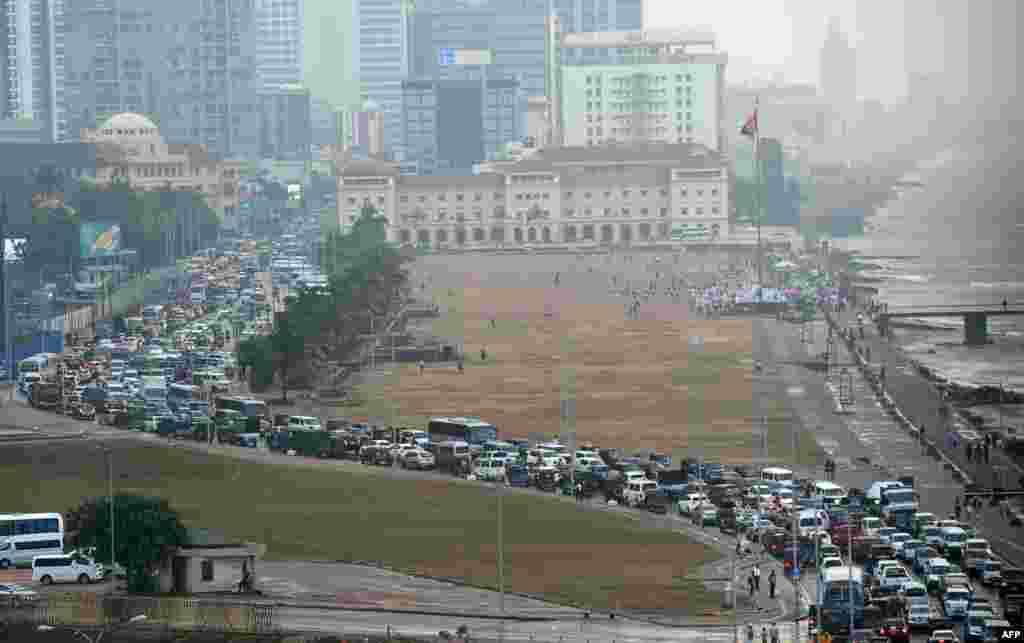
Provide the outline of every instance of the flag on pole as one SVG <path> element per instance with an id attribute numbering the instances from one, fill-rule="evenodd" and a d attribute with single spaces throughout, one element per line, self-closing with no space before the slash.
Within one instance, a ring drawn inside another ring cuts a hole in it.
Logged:
<path id="1" fill-rule="evenodd" d="M 741 129 L 740 133 L 745 136 L 752 138 L 758 137 L 758 108 L 756 105 L 753 112 L 748 118 Z"/>

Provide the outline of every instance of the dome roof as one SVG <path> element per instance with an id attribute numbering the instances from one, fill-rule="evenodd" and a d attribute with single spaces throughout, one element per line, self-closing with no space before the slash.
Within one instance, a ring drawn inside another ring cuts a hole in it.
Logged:
<path id="1" fill-rule="evenodd" d="M 99 127 L 98 134 L 103 138 L 124 141 L 159 138 L 159 131 L 157 127 L 148 117 L 135 113 L 120 113 L 111 117 Z"/>

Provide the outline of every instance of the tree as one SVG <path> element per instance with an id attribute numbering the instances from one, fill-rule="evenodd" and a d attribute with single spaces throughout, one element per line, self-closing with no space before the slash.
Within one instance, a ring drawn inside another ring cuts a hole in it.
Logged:
<path id="1" fill-rule="evenodd" d="M 116 548 L 114 560 L 126 568 L 129 592 L 150 592 L 155 590 L 152 579 L 152 572 L 169 551 L 185 542 L 185 530 L 176 513 L 165 499 L 131 494 L 119 494 L 114 497 Z M 78 548 L 95 547 L 98 559 L 102 561 L 110 560 L 110 507 L 106 496 L 87 500 L 65 513 L 69 544 Z"/>
<path id="2" fill-rule="evenodd" d="M 295 370 L 304 360 L 306 344 L 304 330 L 304 326 L 308 327 L 308 320 L 303 320 L 290 312 L 278 316 L 274 329 L 268 337 L 268 344 L 272 360 L 273 372 L 279 376 L 282 389 L 282 399 L 286 402 L 291 376 Z"/>

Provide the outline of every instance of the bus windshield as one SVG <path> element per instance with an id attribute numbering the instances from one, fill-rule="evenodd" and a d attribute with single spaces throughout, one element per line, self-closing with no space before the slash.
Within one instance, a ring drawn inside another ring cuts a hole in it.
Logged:
<path id="1" fill-rule="evenodd" d="M 885 493 L 885 497 L 887 504 L 908 504 L 916 502 L 915 492 L 911 489 L 895 489 Z"/>

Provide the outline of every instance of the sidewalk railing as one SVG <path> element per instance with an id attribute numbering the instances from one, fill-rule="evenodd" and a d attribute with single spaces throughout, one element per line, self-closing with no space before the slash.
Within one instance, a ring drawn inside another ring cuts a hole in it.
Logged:
<path id="1" fill-rule="evenodd" d="M 145 614 L 147 626 L 165 627 L 171 629 L 206 630 L 224 632 L 257 633 L 275 631 L 275 607 L 269 604 L 238 602 L 218 598 L 107 596 L 90 593 L 63 593 L 46 595 L 31 603 L 5 610 L 4 619 L 10 622 L 55 626 L 106 626 L 115 624 Z"/>

